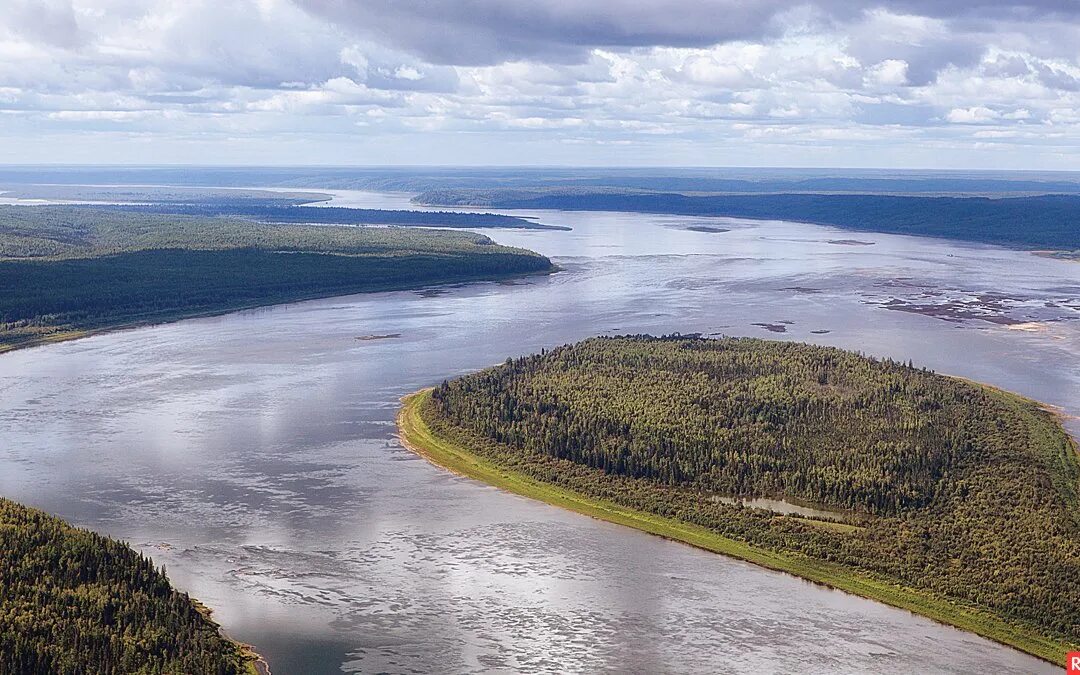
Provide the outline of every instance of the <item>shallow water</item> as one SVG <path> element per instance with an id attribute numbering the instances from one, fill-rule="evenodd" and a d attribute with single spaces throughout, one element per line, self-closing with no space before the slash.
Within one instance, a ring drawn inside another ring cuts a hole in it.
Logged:
<path id="1" fill-rule="evenodd" d="M 743 507 L 761 509 L 783 514 L 794 515 L 800 515 L 808 518 L 841 521 L 854 520 L 853 515 L 843 512 L 811 507 L 794 503 L 786 500 L 759 497 L 747 498 L 720 496 L 715 496 L 711 498 L 718 502 L 732 505 L 739 504 Z"/>
<path id="2" fill-rule="evenodd" d="M 721 333 L 813 341 L 906 360 L 1013 389 L 1080 415 L 1080 265 L 986 246 L 835 230 L 800 224 L 606 213 L 534 213 L 544 222 L 574 226 L 573 232 L 485 230 L 499 242 L 529 247 L 552 256 L 564 271 L 548 277 L 312 301 L 117 333 L 0 356 L 0 493 L 132 542 L 166 566 L 175 582 L 216 609 L 216 616 L 234 637 L 255 643 L 281 673 L 533 671 L 568 672 L 1057 672 L 1061 669 L 931 621 L 780 574 L 526 500 L 441 471 L 401 448 L 392 425 L 399 397 L 426 385 L 515 356 L 601 333 Z M 408 195 L 370 195 L 332 191 L 355 205 L 407 208 Z M 687 231 L 702 224 L 729 232 Z"/>

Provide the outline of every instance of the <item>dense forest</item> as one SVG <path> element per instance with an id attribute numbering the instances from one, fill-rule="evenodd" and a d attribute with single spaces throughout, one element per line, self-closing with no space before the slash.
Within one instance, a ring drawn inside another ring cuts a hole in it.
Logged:
<path id="1" fill-rule="evenodd" d="M 8 207 L 0 207 L 0 349 L 67 332 L 147 321 L 157 321 L 235 308 L 312 297 L 419 286 L 425 284 L 483 279 L 551 270 L 550 260 L 529 251 L 501 246 L 479 234 L 410 228 L 366 228 L 307 225 L 271 225 L 236 219 L 122 213 L 82 207 Z"/>
<path id="2" fill-rule="evenodd" d="M 589 340 L 520 359 L 445 383 L 435 389 L 421 413 L 432 430 L 500 466 L 576 493 L 701 526 L 732 539 L 766 549 L 839 564 L 860 574 L 983 611 L 1062 645 L 1080 646 L 1080 470 L 1074 445 L 1055 419 L 1027 399 L 889 360 L 879 360 L 832 348 L 752 339 L 630 336 Z M 725 503 L 718 496 L 759 496 L 786 499 L 831 510 L 845 526 Z"/>
<path id="3" fill-rule="evenodd" d="M 151 561 L 122 543 L 85 530 L 74 528 L 54 517 L 0 498 L 0 675 L 43 673 L 58 675 L 103 675 L 141 673 L 228 675 L 253 672 L 251 657 L 238 645 L 222 636 L 217 626 L 197 609 L 190 597 L 171 588 L 163 570 L 158 570 Z"/>
<path id="4" fill-rule="evenodd" d="M 30 200 L 70 200 L 84 203 L 78 205 L 83 209 L 129 214 L 134 213 L 152 216 L 175 215 L 240 218 L 262 222 L 355 225 L 410 226 L 441 228 L 474 229 L 496 228 L 569 230 L 567 227 L 545 225 L 534 220 L 492 213 L 348 208 L 311 205 L 331 200 L 332 195 L 315 192 L 281 192 L 253 189 L 224 189 L 175 187 L 32 185 L 21 186 L 2 192 L 3 197 Z"/>
<path id="5" fill-rule="evenodd" d="M 1033 249 L 1059 249 L 1074 250 L 1080 248 L 1080 195 L 1068 194 L 993 198 L 871 194 L 756 194 L 692 195 L 658 192 L 628 192 L 623 190 L 579 188 L 543 190 L 438 190 L 420 194 L 416 200 L 424 204 L 476 206 L 509 209 L 604 210 L 702 216 L 720 216 L 812 222 L 851 230 L 938 237 Z"/>
<path id="6" fill-rule="evenodd" d="M 490 228 L 569 230 L 568 227 L 547 225 L 523 218 L 489 213 L 368 209 L 322 206 L 284 205 L 278 200 L 264 202 L 250 199 L 243 201 L 212 201 L 188 204 L 114 205 L 93 207 L 101 210 L 152 215 L 225 216 L 249 219 L 269 223 L 306 223 L 352 225 L 377 225 L 483 229 Z"/>

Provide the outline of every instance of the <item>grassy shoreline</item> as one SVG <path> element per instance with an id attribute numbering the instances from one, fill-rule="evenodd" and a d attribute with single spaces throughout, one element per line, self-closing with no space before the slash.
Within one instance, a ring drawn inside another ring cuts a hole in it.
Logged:
<path id="1" fill-rule="evenodd" d="M 959 604 L 928 592 L 901 586 L 882 579 L 873 578 L 839 565 L 792 553 L 784 553 L 753 546 L 722 536 L 702 527 L 634 510 L 557 487 L 506 469 L 433 432 L 424 416 L 431 413 L 431 389 L 425 389 L 404 398 L 397 420 L 399 436 L 404 446 L 433 463 L 457 474 L 479 480 L 508 491 L 606 521 L 635 528 L 649 533 L 742 560 L 919 614 L 939 622 L 968 631 L 1058 665 L 1070 649 L 1068 644 L 1041 634 L 1030 628 L 1009 622 L 973 607 Z"/>

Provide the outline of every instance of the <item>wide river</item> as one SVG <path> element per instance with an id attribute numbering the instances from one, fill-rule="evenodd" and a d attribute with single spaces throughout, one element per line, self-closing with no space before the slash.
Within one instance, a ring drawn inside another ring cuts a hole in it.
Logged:
<path id="1" fill-rule="evenodd" d="M 533 671 L 540 672 L 1057 673 L 1060 668 L 932 621 L 787 576 L 531 501 L 446 473 L 403 449 L 393 434 L 399 397 L 426 385 L 518 355 L 598 334 L 695 332 L 804 340 L 897 358 L 1012 389 L 1080 415 L 1080 265 L 1002 249 L 918 238 L 847 232 L 801 224 L 607 213 L 534 212 L 545 223 L 571 225 L 574 231 L 487 231 L 499 242 L 529 247 L 552 257 L 564 270 L 547 277 L 311 301 L 109 334 L 0 356 L 0 493 L 125 540 L 151 555 L 180 587 L 206 602 L 232 636 L 256 644 L 276 673 Z M 407 196 L 336 192 L 338 205 L 408 207 Z"/>

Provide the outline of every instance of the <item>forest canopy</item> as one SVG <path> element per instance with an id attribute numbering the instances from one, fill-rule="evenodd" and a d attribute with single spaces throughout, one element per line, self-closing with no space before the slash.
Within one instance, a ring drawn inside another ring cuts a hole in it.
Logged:
<path id="1" fill-rule="evenodd" d="M 334 195 L 316 192 L 292 192 L 251 189 L 231 189 L 167 186 L 103 186 L 50 184 L 15 186 L 11 189 L 0 189 L 2 197 L 26 200 L 65 200 L 75 202 L 79 208 L 120 214 L 129 213 L 214 217 L 226 216 L 271 223 L 415 226 L 447 228 L 571 229 L 566 227 L 545 225 L 535 220 L 493 213 L 353 208 L 328 206 Z"/>
<path id="2" fill-rule="evenodd" d="M 439 385 L 420 411 L 432 431 L 503 469 L 620 506 L 701 526 L 722 536 L 766 550 L 839 565 L 857 575 L 914 591 L 1022 628 L 1055 648 L 1024 646 L 1043 656 L 1080 643 L 1080 516 L 1080 474 L 1075 445 L 1054 418 L 1031 400 L 887 359 L 874 359 L 833 348 L 756 339 L 629 336 L 593 339 L 522 358 Z M 822 521 L 732 504 L 730 497 L 768 497 L 818 507 L 836 515 Z"/>
<path id="3" fill-rule="evenodd" d="M 187 595 L 172 589 L 164 573 L 147 558 L 120 542 L 67 524 L 40 511 L 0 498 L 0 674 L 47 673 L 58 675 L 150 673 L 196 673 L 212 675 L 230 675 L 253 672 L 248 651 L 221 635 L 218 626 L 204 615 Z"/>
<path id="4" fill-rule="evenodd" d="M 30 343 L 64 333 L 132 323 L 169 320 L 185 316 L 314 297 L 413 287 L 428 284 L 496 278 L 553 269 L 548 259 L 530 251 L 498 245 L 486 236 L 473 233 L 410 228 L 378 228 L 269 224 L 237 219 L 135 213 L 67 206 L 0 206 L 0 347 Z"/>

